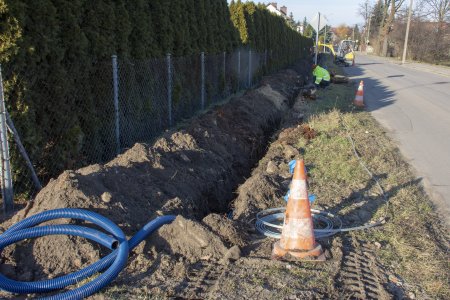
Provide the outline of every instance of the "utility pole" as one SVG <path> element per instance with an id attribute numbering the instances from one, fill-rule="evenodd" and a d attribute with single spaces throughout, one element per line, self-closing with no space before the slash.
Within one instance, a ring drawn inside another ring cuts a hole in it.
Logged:
<path id="1" fill-rule="evenodd" d="M 315 64 L 317 64 L 318 52 L 319 49 L 317 48 L 319 47 L 318 42 L 319 33 L 320 23 L 320 11 L 318 14 L 318 25 L 316 29 L 316 45 L 315 49 L 316 47 L 315 58 Z"/>
<path id="2" fill-rule="evenodd" d="M 413 0 L 410 0 L 410 4 L 408 16 L 406 31 L 405 36 L 404 47 L 403 51 L 402 64 L 405 64 L 407 50 L 409 33 L 411 19 L 412 13 Z"/>
<path id="3" fill-rule="evenodd" d="M 326 51 L 326 46 L 325 48 L 327 33 L 327 24 L 324 29 L 324 33 L 325 31 L 324 36 L 324 43 L 323 50 L 325 54 Z"/>
<path id="4" fill-rule="evenodd" d="M 370 29 L 371 25 L 372 11 L 369 18 L 368 30 L 367 33 L 366 48 L 366 55 L 367 53 L 367 49 L 369 44 L 370 38 Z"/>

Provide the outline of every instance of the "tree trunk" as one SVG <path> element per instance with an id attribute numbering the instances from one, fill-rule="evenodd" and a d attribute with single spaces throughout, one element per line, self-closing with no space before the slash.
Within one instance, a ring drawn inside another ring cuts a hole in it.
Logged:
<path id="1" fill-rule="evenodd" d="M 442 46 L 443 30 L 444 24 L 443 22 L 439 20 L 435 38 L 434 58 L 434 60 L 435 62 L 439 62 L 442 54 L 441 51 L 442 51 L 441 46 Z"/>
<path id="2" fill-rule="evenodd" d="M 386 57 L 387 56 L 388 48 L 388 35 L 387 33 L 384 37 L 383 41 L 382 50 L 382 56 Z"/>
<path id="3" fill-rule="evenodd" d="M 395 15 L 395 10 L 396 12 L 395 5 L 395 0 L 391 0 L 391 7 L 389 16 L 385 24 L 384 23 L 383 34 L 383 43 L 381 55 L 383 56 L 387 56 L 388 46 L 388 41 L 390 30 L 390 28 L 393 23 Z"/>

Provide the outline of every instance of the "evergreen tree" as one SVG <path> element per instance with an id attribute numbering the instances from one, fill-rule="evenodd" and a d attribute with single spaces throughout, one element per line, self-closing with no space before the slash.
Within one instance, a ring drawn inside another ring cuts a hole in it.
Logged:
<path id="1" fill-rule="evenodd" d="M 250 47 L 255 48 L 257 47 L 257 41 L 259 37 L 257 34 L 255 19 L 256 5 L 252 2 L 248 2 L 244 4 L 244 13 L 247 27 L 246 28 L 247 33 L 248 37 L 248 41 L 247 43 Z"/>
<path id="2" fill-rule="evenodd" d="M 128 57 L 130 54 L 130 50 L 128 42 L 132 28 L 132 26 L 129 17 L 128 11 L 125 6 L 125 0 L 114 0 L 115 7 L 115 11 L 114 15 L 115 19 L 115 30 L 116 34 L 115 38 L 116 52 L 119 55 L 123 57 Z"/>
<path id="3" fill-rule="evenodd" d="M 126 2 L 130 20 L 132 21 L 131 31 L 129 36 L 130 54 L 133 58 L 141 59 L 157 55 L 157 51 L 154 36 L 154 31 L 149 3 L 147 0 L 134 0 Z"/>
<path id="4" fill-rule="evenodd" d="M 291 28 L 295 30 L 296 28 L 296 23 L 294 19 L 293 13 L 291 12 L 287 21 L 288 24 Z"/>
<path id="5" fill-rule="evenodd" d="M 303 23 L 303 35 L 306 37 L 312 38 L 315 37 L 315 31 L 312 27 L 307 20 L 305 16 Z"/>
<path id="6" fill-rule="evenodd" d="M 208 32 L 206 27 L 207 25 L 206 21 L 207 15 L 207 14 L 205 6 L 205 1 L 203 0 L 198 0 L 200 1 L 195 1 L 195 5 L 197 16 L 197 26 L 199 33 L 199 42 L 198 44 L 200 51 L 206 51 L 208 46 L 208 36 L 207 38 Z"/>
<path id="7" fill-rule="evenodd" d="M 116 53 L 115 42 L 115 8 L 113 2 L 105 0 L 95 2 L 91 1 L 87 1 L 84 7 L 84 16 L 82 24 L 81 22 L 82 29 L 85 33 L 86 37 L 90 44 L 89 47 L 91 53 L 96 59 L 103 60 L 110 59 L 111 55 Z"/>
<path id="8" fill-rule="evenodd" d="M 198 16 L 196 8 L 195 2 L 199 2 L 195 0 L 187 0 L 186 3 L 186 14 L 188 19 L 187 24 L 188 29 L 189 33 L 189 50 L 188 54 L 191 54 L 200 52 L 200 48 L 199 46 L 201 41 L 200 40 L 199 22 L 197 19 Z"/>
<path id="9" fill-rule="evenodd" d="M 230 6 L 230 9 L 231 19 L 234 25 L 239 33 L 241 41 L 244 44 L 248 43 L 248 36 L 246 20 L 245 15 L 245 11 L 243 3 L 239 0 L 235 3 L 235 4 Z"/>
<path id="10" fill-rule="evenodd" d="M 206 46 L 205 48 L 206 52 L 214 53 L 219 50 L 216 47 L 216 39 L 215 32 L 216 18 L 214 6 L 215 1 L 213 0 L 204 0 L 205 19 L 206 33 Z"/>
<path id="11" fill-rule="evenodd" d="M 149 2 L 150 6 L 151 15 L 153 22 L 155 30 L 156 42 L 158 46 L 158 51 L 160 55 L 164 55 L 167 53 L 171 53 L 173 49 L 173 30 L 170 18 L 170 13 L 169 9 L 171 1 L 159 0 L 153 0 Z"/>
<path id="12" fill-rule="evenodd" d="M 352 37 L 353 35 L 355 42 L 356 40 L 361 41 L 361 34 L 359 28 L 359 26 L 357 25 L 355 25 L 353 31 L 354 29 L 354 34 L 353 32 Z"/>
<path id="13" fill-rule="evenodd" d="M 374 37 L 379 33 L 380 29 L 383 25 L 384 24 L 385 12 L 385 8 L 384 3 L 382 0 L 378 0 L 373 9 L 373 11 L 371 21 L 371 31 L 370 35 Z"/>
<path id="14" fill-rule="evenodd" d="M 190 25 L 191 17 L 189 16 L 189 12 L 188 8 L 190 0 L 180 0 L 181 4 L 181 26 L 183 37 L 183 55 L 188 55 L 192 54 L 192 41 L 190 29 Z M 175 30 L 177 29 L 175 26 Z"/>
<path id="15" fill-rule="evenodd" d="M 187 42 L 185 39 L 187 34 L 186 30 L 187 26 L 183 23 L 184 17 L 183 19 L 184 10 L 183 0 L 179 0 L 177 1 L 168 1 L 169 5 L 169 9 L 170 15 L 169 20 L 171 25 L 173 37 L 173 49 L 169 52 L 177 56 L 181 56 L 186 52 L 187 48 Z"/>
<path id="16" fill-rule="evenodd" d="M 222 7 L 223 1 L 221 0 L 216 0 L 215 2 L 214 0 L 215 6 L 215 25 L 214 25 L 216 37 L 216 48 L 218 52 L 223 52 L 226 48 L 226 34 L 224 34 L 223 30 L 223 26 L 226 26 L 226 23 L 223 23 L 223 11 Z"/>

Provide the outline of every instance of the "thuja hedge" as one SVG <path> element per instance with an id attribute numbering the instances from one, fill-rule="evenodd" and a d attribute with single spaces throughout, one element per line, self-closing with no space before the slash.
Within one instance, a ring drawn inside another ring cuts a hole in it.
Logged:
<path id="1" fill-rule="evenodd" d="M 43 0 L 36 1 L 20 0 L 0 0 L 0 63 L 2 64 L 7 107 L 41 178 L 45 180 L 68 168 L 76 168 L 83 164 L 110 159 L 115 152 L 114 128 L 111 81 L 111 54 L 117 54 L 121 60 L 131 59 L 140 60 L 162 57 L 167 53 L 177 56 L 188 56 L 204 51 L 211 54 L 225 51 L 230 52 L 244 44 L 260 51 L 268 50 L 272 68 L 283 66 L 300 57 L 310 42 L 291 29 L 282 18 L 270 14 L 262 5 L 233 3 L 229 7 L 226 0 Z M 12 151 L 16 180 L 23 176 L 17 153 Z"/>
<path id="2" fill-rule="evenodd" d="M 305 57 L 313 43 L 311 39 L 303 36 L 289 26 L 284 18 L 271 13 L 266 8 L 266 4 L 256 4 L 252 2 L 244 2 L 232 0 L 230 4 L 230 8 L 231 18 L 240 36 L 241 42 L 260 52 L 267 50 L 270 58 L 269 62 L 271 63 L 270 68 L 275 69 L 291 64 L 301 57 Z"/>

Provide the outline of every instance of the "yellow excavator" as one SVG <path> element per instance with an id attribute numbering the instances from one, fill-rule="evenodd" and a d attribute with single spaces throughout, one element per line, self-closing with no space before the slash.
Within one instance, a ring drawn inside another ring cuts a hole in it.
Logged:
<path id="1" fill-rule="evenodd" d="M 355 55 L 354 51 L 355 41 L 349 40 L 342 40 L 339 45 L 337 52 L 335 49 L 332 44 L 325 44 L 321 42 L 320 41 L 318 45 L 319 47 L 319 51 L 322 49 L 329 49 L 330 51 L 333 55 L 335 59 L 335 63 L 339 65 L 349 66 L 355 64 Z"/>

